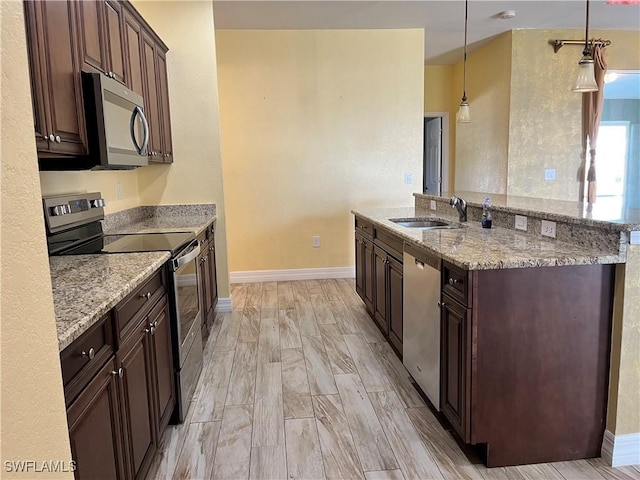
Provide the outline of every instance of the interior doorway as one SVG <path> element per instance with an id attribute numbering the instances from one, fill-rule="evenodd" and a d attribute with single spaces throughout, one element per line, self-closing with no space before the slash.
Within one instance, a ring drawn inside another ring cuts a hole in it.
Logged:
<path id="1" fill-rule="evenodd" d="M 448 136 L 449 116 L 447 112 L 426 112 L 424 115 L 423 132 L 423 193 L 438 195 L 448 190 L 449 180 L 449 140 Z"/>

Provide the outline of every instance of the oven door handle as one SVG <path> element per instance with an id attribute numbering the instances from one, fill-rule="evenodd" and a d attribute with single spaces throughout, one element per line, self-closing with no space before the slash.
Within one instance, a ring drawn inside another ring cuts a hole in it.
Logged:
<path id="1" fill-rule="evenodd" d="M 191 245 L 187 252 L 180 256 L 172 260 L 172 267 L 173 271 L 177 271 L 180 268 L 194 259 L 199 255 L 200 251 L 200 246 L 195 240 Z"/>

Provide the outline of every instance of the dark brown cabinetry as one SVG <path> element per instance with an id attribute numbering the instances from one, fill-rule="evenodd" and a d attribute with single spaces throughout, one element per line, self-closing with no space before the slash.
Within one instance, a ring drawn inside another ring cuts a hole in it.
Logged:
<path id="1" fill-rule="evenodd" d="M 118 479 L 125 479 L 124 451 L 122 429 L 118 383 L 119 379 L 115 361 L 112 357 L 98 372 L 74 403 L 67 409 L 67 415 L 72 457 L 76 463 L 75 478 L 80 479 L 109 478 Z"/>
<path id="2" fill-rule="evenodd" d="M 402 258 L 403 242 L 399 238 L 384 230 L 375 228 L 371 223 L 357 216 L 355 222 L 356 276 L 356 291 L 363 301 L 372 318 L 394 348 L 398 355 L 402 357 L 403 313 L 403 267 Z"/>
<path id="3" fill-rule="evenodd" d="M 78 35 L 74 4 L 69 2 L 26 1 L 24 5 L 31 79 L 36 143 L 39 156 L 44 157 L 59 155 L 85 155 L 87 151 L 87 142 L 83 100 L 78 55 Z"/>
<path id="4" fill-rule="evenodd" d="M 440 407 L 443 413 L 460 436 L 466 442 L 470 442 L 469 429 L 469 410 L 468 379 L 470 378 L 469 351 L 468 335 L 467 330 L 470 325 L 470 311 L 456 302 L 449 296 L 443 294 L 441 305 L 441 399 Z"/>
<path id="5" fill-rule="evenodd" d="M 125 84 L 125 72 L 122 7 L 116 0 L 87 0 L 80 2 L 72 2 L 77 11 L 78 30 L 81 62 L 82 60 L 81 70 L 100 72 Z"/>
<path id="6" fill-rule="evenodd" d="M 599 456 L 604 432 L 609 361 L 614 269 L 612 265 L 593 265 L 466 271 L 443 261 L 441 297 L 441 410 L 464 442 L 485 445 L 487 466 L 499 466 L 570 460 Z"/>
<path id="7" fill-rule="evenodd" d="M 198 237 L 199 246 L 201 250 L 197 261 L 198 261 L 200 288 L 200 295 L 203 315 L 202 316 L 202 321 L 203 339 L 207 338 L 209 330 L 213 323 L 215 307 L 218 299 L 215 253 L 215 222 L 205 229 Z"/>
<path id="8" fill-rule="evenodd" d="M 151 345 L 149 337 L 150 332 L 144 318 L 134 331 L 122 345 L 117 355 L 118 365 L 122 369 L 121 386 L 121 401 L 124 420 L 125 444 L 127 448 L 128 468 L 131 478 L 140 478 L 140 474 L 149 466 L 156 447 L 154 414 L 153 409 L 153 387 L 152 383 L 153 371 Z"/>
<path id="9" fill-rule="evenodd" d="M 81 76 L 81 71 L 100 72 L 121 82 L 143 97 L 150 125 L 149 161 L 153 163 L 173 163 L 166 57 L 168 49 L 129 2 L 114 0 L 87 0 L 83 1 L 24 1 L 31 78 L 36 142 L 39 159 L 48 159 L 40 164 L 42 169 L 82 168 L 82 161 L 69 161 L 87 157 L 88 149 Z M 87 159 L 87 169 L 92 166 Z"/>
<path id="10" fill-rule="evenodd" d="M 67 412 L 73 458 L 77 465 L 76 478 L 112 478 L 133 479 L 144 478 L 156 452 L 158 440 L 167 424 L 175 406 L 175 395 L 171 338 L 167 297 L 165 288 L 164 271 L 159 271 L 114 308 L 111 313 L 86 332 L 60 354 L 68 408 Z"/>
<path id="11" fill-rule="evenodd" d="M 374 274 L 374 264 L 373 227 L 372 225 L 356 218 L 355 244 L 356 258 L 356 291 L 365 304 L 367 311 L 373 315 L 374 303 L 374 287 L 375 283 Z"/>

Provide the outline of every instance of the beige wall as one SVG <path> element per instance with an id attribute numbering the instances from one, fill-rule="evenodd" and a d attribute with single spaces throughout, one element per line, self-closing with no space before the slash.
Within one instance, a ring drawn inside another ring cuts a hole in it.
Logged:
<path id="1" fill-rule="evenodd" d="M 73 478 L 71 473 L 37 474 L 32 470 L 20 475 L 6 472 L 6 461 L 36 461 L 42 469 L 43 461 L 65 461 L 68 469 L 71 456 L 68 435 L 47 251 L 45 239 L 30 93 L 22 2 L 0 2 L 1 18 L 2 81 L 1 86 L 1 231 L 1 330 L 1 469 L 3 478 Z"/>
<path id="2" fill-rule="evenodd" d="M 141 205 L 138 190 L 138 170 L 129 171 L 94 171 L 52 172 L 40 172 L 40 181 L 43 196 L 74 193 L 101 192 L 106 201 L 105 213 L 109 214 Z M 117 198 L 117 183 L 121 183 L 122 200 Z"/>
<path id="3" fill-rule="evenodd" d="M 137 169 L 140 204 L 145 205 L 183 203 L 217 203 L 216 257 L 219 297 L 229 297 L 228 270 L 227 263 L 226 216 L 223 191 L 219 123 L 217 74 L 213 8 L 212 2 L 194 1 L 185 2 L 149 1 L 135 1 L 134 5 L 168 46 L 167 62 L 174 156 L 174 163 L 170 166 L 155 165 Z"/>
<path id="4" fill-rule="evenodd" d="M 508 193 L 513 195 L 532 196 L 577 201 L 579 189 L 577 177 L 581 154 L 581 95 L 571 91 L 577 72 L 577 63 L 581 57 L 581 48 L 577 46 L 565 46 L 556 54 L 548 43 L 549 39 L 583 38 L 583 32 L 575 30 L 514 30 L 513 35 L 511 96 L 511 119 L 509 129 Z M 609 69 L 640 69 L 640 33 L 629 31 L 593 31 L 591 37 L 612 39 L 612 45 L 605 50 Z M 556 168 L 556 181 L 544 181 L 544 168 Z"/>
<path id="5" fill-rule="evenodd" d="M 456 147 L 455 190 L 476 191 L 507 194 L 507 161 L 509 154 L 509 131 L 512 32 L 507 32 L 500 35 L 467 57 L 466 91 L 471 113 L 471 124 L 456 124 Z M 462 94 L 462 62 L 458 62 L 454 67 L 453 96 L 452 102 L 457 110 Z"/>
<path id="6" fill-rule="evenodd" d="M 342 267 L 354 265 L 352 208 L 412 205 L 412 192 L 420 189 L 421 179 L 423 99 L 424 91 L 423 30 L 217 31 L 222 144 L 226 204 L 228 216 L 229 264 L 231 271 L 273 270 L 304 268 Z M 404 171 L 413 172 L 413 186 L 402 183 Z M 321 236 L 321 248 L 312 248 L 312 235 Z"/>
<path id="7" fill-rule="evenodd" d="M 425 112 L 449 112 L 449 185 L 443 185 L 443 190 L 453 191 L 454 187 L 455 157 L 455 132 L 456 126 L 455 119 L 456 111 L 452 106 L 452 99 L 455 86 L 453 83 L 453 65 L 425 65 L 424 80 L 424 108 Z"/>

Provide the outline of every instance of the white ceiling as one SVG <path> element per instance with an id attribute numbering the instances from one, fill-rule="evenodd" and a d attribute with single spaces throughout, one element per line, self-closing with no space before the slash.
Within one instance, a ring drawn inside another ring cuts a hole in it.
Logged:
<path id="1" fill-rule="evenodd" d="M 425 62 L 429 64 L 449 64 L 458 61 L 462 54 L 464 23 L 464 0 L 390 1 L 357 0 L 353 1 L 317 0 L 280 1 L 262 0 L 214 0 L 214 9 L 216 29 L 352 29 L 423 28 L 425 32 Z M 536 0 L 469 0 L 469 11 L 468 42 L 472 51 L 493 37 L 508 30 L 520 28 L 561 28 L 585 30 L 585 2 L 581 0 Z M 640 5 L 607 5 L 604 0 L 591 0 L 590 5 L 590 29 L 640 30 Z M 505 10 L 515 10 L 516 17 L 509 20 L 498 19 L 498 14 Z"/>

